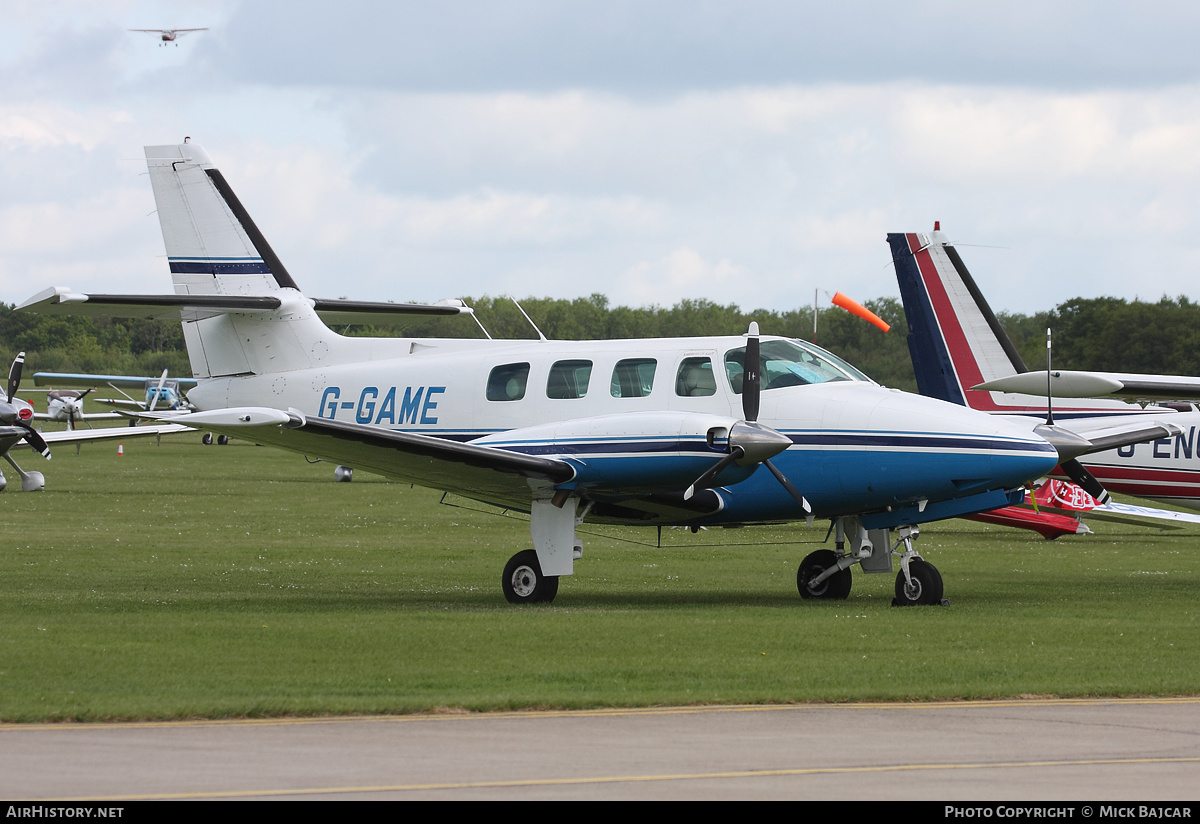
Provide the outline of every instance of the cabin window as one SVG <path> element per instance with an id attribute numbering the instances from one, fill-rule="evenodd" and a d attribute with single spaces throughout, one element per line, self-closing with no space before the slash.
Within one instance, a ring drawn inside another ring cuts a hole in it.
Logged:
<path id="1" fill-rule="evenodd" d="M 686 397 L 713 396 L 716 392 L 716 383 L 713 371 L 712 360 L 708 357 L 692 357 L 683 359 L 678 370 L 676 384 L 676 395 Z"/>
<path id="2" fill-rule="evenodd" d="M 529 363 L 517 363 L 498 366 L 491 371 L 487 385 L 486 396 L 489 401 L 514 401 L 522 399 L 525 394 L 530 366 Z"/>
<path id="3" fill-rule="evenodd" d="M 651 394 L 657 362 L 653 358 L 622 359 L 616 365 L 612 374 L 611 387 L 611 393 L 613 397 L 623 398 L 632 397 L 645 397 Z"/>
<path id="4" fill-rule="evenodd" d="M 593 363 L 588 360 L 565 360 L 554 363 L 550 370 L 547 385 L 547 397 L 554 399 L 574 399 L 586 397 Z"/>

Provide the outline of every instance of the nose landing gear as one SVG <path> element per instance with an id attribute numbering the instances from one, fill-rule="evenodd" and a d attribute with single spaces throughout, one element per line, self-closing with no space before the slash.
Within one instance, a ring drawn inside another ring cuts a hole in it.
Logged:
<path id="1" fill-rule="evenodd" d="M 903 526 L 895 529 L 896 541 L 891 543 L 891 530 L 863 530 L 857 519 L 839 518 L 834 523 L 836 531 L 835 550 L 818 550 L 808 555 L 801 563 L 797 575 L 797 587 L 802 598 L 817 600 L 845 600 L 849 595 L 852 583 L 850 567 L 858 563 L 865 573 L 892 572 L 891 556 L 899 556 L 901 568 L 896 578 L 893 606 L 946 605 L 943 582 L 938 569 L 920 557 L 913 545 L 913 539 L 919 535 L 919 526 Z M 846 542 L 848 534 L 852 550 L 847 551 Z M 887 549 L 878 553 L 876 545 Z"/>

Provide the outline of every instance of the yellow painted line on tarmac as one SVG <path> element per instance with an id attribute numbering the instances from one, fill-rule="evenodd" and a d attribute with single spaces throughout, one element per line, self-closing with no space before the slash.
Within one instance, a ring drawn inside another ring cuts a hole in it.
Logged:
<path id="1" fill-rule="evenodd" d="M 1026 698 L 978 700 L 913 702 L 865 702 L 747 705 L 715 705 L 565 710 L 527 710 L 488 712 L 462 711 L 433 712 L 398 715 L 362 715 L 236 719 L 161 721 L 120 721 L 114 722 L 0 723 L 0 733 L 37 730 L 67 731 L 76 730 L 218 727 L 298 726 L 307 725 L 372 722 L 387 723 L 410 723 L 414 722 L 588 717 L 659 716 L 671 715 L 822 710 L 891 710 L 904 709 L 937 710 L 979 708 L 1018 708 L 1040 706 L 1064 706 L 1200 704 L 1200 696 L 1173 697 L 1097 698 Z"/>
<path id="2" fill-rule="evenodd" d="M 1188 763 L 1200 763 L 1199 757 L 1092 759 L 952 764 L 943 763 L 759 770 L 679 774 L 580 777 L 549 779 L 523 779 L 494 781 L 303 788 L 249 791 L 172 793 L 120 796 L 89 797 L 54 799 L 61 802 L 160 800 L 243 798 L 265 798 L 286 796 L 333 795 L 368 793 L 471 790 L 676 781 L 784 777 L 815 775 L 842 775 L 901 772 L 1089 766 L 1116 766 Z"/>

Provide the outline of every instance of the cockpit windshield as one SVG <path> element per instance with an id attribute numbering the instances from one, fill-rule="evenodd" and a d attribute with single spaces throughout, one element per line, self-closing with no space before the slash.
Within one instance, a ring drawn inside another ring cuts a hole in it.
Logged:
<path id="1" fill-rule="evenodd" d="M 843 360 L 812 344 L 800 340 L 775 340 L 763 341 L 760 348 L 761 356 L 761 386 L 763 391 L 784 387 L 838 381 L 871 381 L 868 377 Z M 741 394 L 746 351 L 745 346 L 727 351 L 724 364 L 732 391 L 736 394 Z"/>

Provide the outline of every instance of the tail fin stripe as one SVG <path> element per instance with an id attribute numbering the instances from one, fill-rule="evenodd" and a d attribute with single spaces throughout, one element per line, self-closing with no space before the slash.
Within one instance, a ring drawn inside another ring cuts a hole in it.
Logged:
<path id="1" fill-rule="evenodd" d="M 1013 368 L 1018 373 L 1023 373 L 1029 370 L 1010 338 L 1001 326 L 996 316 L 964 264 L 956 249 L 947 245 L 945 251 L 995 337 L 1008 357 Z"/>
<path id="2" fill-rule="evenodd" d="M 169 257 L 168 260 L 171 273 L 198 274 L 267 274 L 271 273 L 265 262 L 260 258 L 212 257 L 173 258 Z"/>
<path id="3" fill-rule="evenodd" d="M 993 400 L 991 393 L 973 392 L 969 400 L 966 396 L 967 388 L 986 381 L 971 340 L 984 340 L 992 335 L 992 328 L 986 321 L 978 325 L 982 317 L 959 306 L 969 301 L 975 309 L 975 300 L 964 283 L 948 284 L 942 275 L 934 255 L 940 256 L 948 263 L 952 264 L 944 245 L 935 243 L 922 249 L 916 234 L 907 234 L 909 248 L 917 250 L 914 257 L 935 317 L 935 325 L 952 365 L 947 383 L 952 383 L 959 397 L 955 402 L 983 411 L 1004 411 Z M 962 324 L 963 318 L 976 322 L 977 327 L 965 329 Z M 1009 373 L 1013 366 L 1005 362 L 1000 373 Z"/>
<path id="4" fill-rule="evenodd" d="M 204 170 L 215 187 L 241 225 L 266 265 L 266 270 L 273 275 L 276 282 L 281 288 L 299 289 L 282 263 L 220 172 L 215 167 Z"/>

